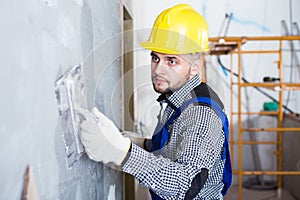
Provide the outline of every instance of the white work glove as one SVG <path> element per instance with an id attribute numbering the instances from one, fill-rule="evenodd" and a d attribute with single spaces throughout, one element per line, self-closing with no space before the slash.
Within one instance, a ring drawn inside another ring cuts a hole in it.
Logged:
<path id="1" fill-rule="evenodd" d="M 144 142 L 146 138 L 141 137 L 140 135 L 134 132 L 127 131 L 123 131 L 122 134 L 124 137 L 128 137 L 131 141 L 133 143 L 141 147 L 142 148 L 144 148 Z"/>
<path id="2" fill-rule="evenodd" d="M 111 162 L 117 165 L 121 165 L 127 154 L 131 145 L 130 139 L 122 136 L 115 124 L 102 113 L 97 110 L 97 108 L 93 108 L 92 113 L 98 121 L 98 124 L 95 120 L 91 120 L 90 116 L 85 117 L 86 119 L 80 124 L 81 130 L 80 138 L 90 159 L 107 164 Z M 81 113 L 85 116 L 87 113 Z"/>

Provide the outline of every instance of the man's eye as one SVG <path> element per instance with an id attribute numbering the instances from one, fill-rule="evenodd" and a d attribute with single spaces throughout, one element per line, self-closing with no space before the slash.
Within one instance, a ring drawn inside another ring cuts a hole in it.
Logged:
<path id="1" fill-rule="evenodd" d="M 176 61 L 174 60 L 170 60 L 169 63 L 171 65 L 176 65 Z"/>
<path id="2" fill-rule="evenodd" d="M 153 55 L 152 60 L 154 63 L 158 63 L 159 62 L 159 58 L 154 56 Z"/>

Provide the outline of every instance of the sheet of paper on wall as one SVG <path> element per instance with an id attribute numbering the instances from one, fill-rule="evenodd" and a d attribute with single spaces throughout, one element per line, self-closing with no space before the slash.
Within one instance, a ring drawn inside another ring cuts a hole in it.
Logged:
<path id="1" fill-rule="evenodd" d="M 55 92 L 58 105 L 58 109 L 62 125 L 63 133 L 63 137 L 67 159 L 68 168 L 72 168 L 76 161 L 82 156 L 84 152 L 84 148 L 80 140 L 79 135 L 80 128 L 79 125 L 83 117 L 77 112 L 78 109 L 87 110 L 86 92 L 85 90 L 86 88 L 84 75 L 83 70 L 81 64 L 72 68 L 68 71 L 60 78 L 56 81 L 55 86 Z"/>

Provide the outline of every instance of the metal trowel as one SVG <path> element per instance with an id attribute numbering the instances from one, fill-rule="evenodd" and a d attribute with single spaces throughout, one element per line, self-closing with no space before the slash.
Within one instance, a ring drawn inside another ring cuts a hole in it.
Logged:
<path id="1" fill-rule="evenodd" d="M 80 110 L 87 111 L 87 107 L 85 77 L 83 72 L 82 65 L 79 65 L 74 67 L 69 70 L 58 79 L 55 83 L 55 92 L 56 98 L 58 105 L 58 109 L 63 131 L 63 138 L 65 146 L 65 150 L 67 155 L 67 164 L 69 168 L 72 168 L 76 161 L 82 156 L 84 152 L 84 148 L 81 142 L 79 137 L 80 131 L 80 123 L 83 119 L 83 116 L 77 111 Z"/>

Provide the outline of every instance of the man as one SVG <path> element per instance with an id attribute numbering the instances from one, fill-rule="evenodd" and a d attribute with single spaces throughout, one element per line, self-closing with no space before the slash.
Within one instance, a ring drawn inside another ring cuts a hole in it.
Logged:
<path id="1" fill-rule="evenodd" d="M 228 123 L 227 118 L 223 111 L 223 104 L 215 92 L 201 80 L 199 73 L 201 65 L 201 53 L 209 51 L 208 40 L 208 31 L 206 23 L 203 17 L 188 5 L 180 4 L 164 11 L 158 16 L 154 24 L 149 40 L 140 44 L 145 48 L 151 50 L 151 72 L 154 90 L 162 95 L 157 99 L 162 104 L 167 104 L 165 110 L 158 117 L 159 122 L 153 135 L 152 139 L 143 139 L 130 136 L 124 138 L 114 124 L 94 107 L 92 111 L 99 120 L 99 124 L 92 121 L 84 121 L 81 125 L 81 139 L 90 158 L 97 161 L 119 165 L 123 171 L 132 175 L 142 184 L 148 188 L 153 199 L 222 199 L 231 182 L 231 172 L 228 147 Z M 224 171 L 224 164 L 228 168 Z"/>

